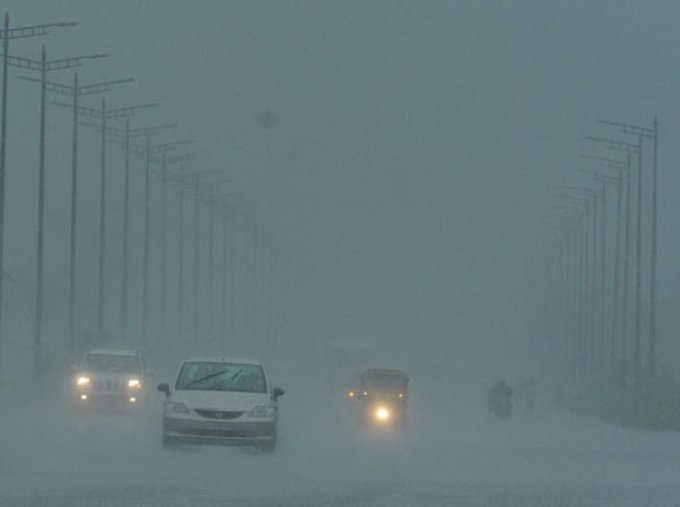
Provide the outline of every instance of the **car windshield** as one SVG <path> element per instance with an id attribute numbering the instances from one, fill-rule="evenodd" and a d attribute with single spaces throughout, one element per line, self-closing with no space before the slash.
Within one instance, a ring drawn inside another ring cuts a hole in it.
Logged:
<path id="1" fill-rule="evenodd" d="M 87 371 L 96 372 L 125 373 L 139 373 L 140 369 L 137 357 L 133 355 L 111 354 L 95 353 L 91 353 L 86 356 L 84 367 Z"/>
<path id="2" fill-rule="evenodd" d="M 182 367 L 176 383 L 176 390 L 200 390 L 266 393 L 266 382 L 262 367 L 258 365 L 248 364 L 214 362 L 186 362 Z"/>
<path id="3" fill-rule="evenodd" d="M 406 390 L 407 385 L 405 380 L 403 377 L 395 375 L 385 375 L 376 374 L 363 377 L 363 384 L 365 388 L 370 389 L 379 390 L 400 391 L 402 392 Z"/>

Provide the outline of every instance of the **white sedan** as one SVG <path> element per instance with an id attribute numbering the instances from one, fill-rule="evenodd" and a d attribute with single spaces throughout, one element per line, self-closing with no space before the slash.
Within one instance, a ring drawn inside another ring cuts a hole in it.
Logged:
<path id="1" fill-rule="evenodd" d="M 167 446 L 181 441 L 254 445 L 269 451 L 275 450 L 277 438 L 277 399 L 285 393 L 283 389 L 273 387 L 266 371 L 259 362 L 250 360 L 215 358 L 198 358 L 184 361 L 180 364 L 174 388 L 167 384 L 160 384 L 157 389 L 166 394 L 163 415 L 163 445 Z"/>

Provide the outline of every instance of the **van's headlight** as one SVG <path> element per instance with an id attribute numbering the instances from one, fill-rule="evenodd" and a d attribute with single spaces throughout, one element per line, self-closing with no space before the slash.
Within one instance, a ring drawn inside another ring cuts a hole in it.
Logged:
<path id="1" fill-rule="evenodd" d="M 137 379 L 133 378 L 128 381 L 128 387 L 133 389 L 137 389 L 141 388 L 141 383 L 139 379 Z"/>
<path id="2" fill-rule="evenodd" d="M 274 416 L 275 411 L 274 407 L 261 405 L 253 408 L 248 414 L 249 417 L 264 418 L 269 418 Z"/>
<path id="3" fill-rule="evenodd" d="M 91 380 L 89 377 L 85 376 L 79 376 L 77 379 L 77 385 L 83 387 L 89 385 Z"/>
<path id="4" fill-rule="evenodd" d="M 184 403 L 178 402 L 165 402 L 165 408 L 166 412 L 187 414 L 191 412 L 189 410 Z"/>

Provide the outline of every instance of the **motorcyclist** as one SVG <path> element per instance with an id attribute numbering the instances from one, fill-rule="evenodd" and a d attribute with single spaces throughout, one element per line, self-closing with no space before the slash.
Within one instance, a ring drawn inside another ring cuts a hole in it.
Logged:
<path id="1" fill-rule="evenodd" d="M 499 418 L 507 419 L 511 417 L 512 413 L 512 399 L 513 391 L 512 389 L 505 379 L 501 379 L 492 386 L 489 396 L 490 410 Z"/>

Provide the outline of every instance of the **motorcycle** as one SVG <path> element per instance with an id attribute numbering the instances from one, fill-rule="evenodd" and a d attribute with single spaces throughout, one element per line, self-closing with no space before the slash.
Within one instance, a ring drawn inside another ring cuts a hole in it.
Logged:
<path id="1" fill-rule="evenodd" d="M 494 397 L 492 396 L 490 400 L 490 409 L 494 416 L 502 420 L 507 420 L 511 419 L 512 415 L 513 407 L 510 397 L 506 396 L 502 396 Z"/>

